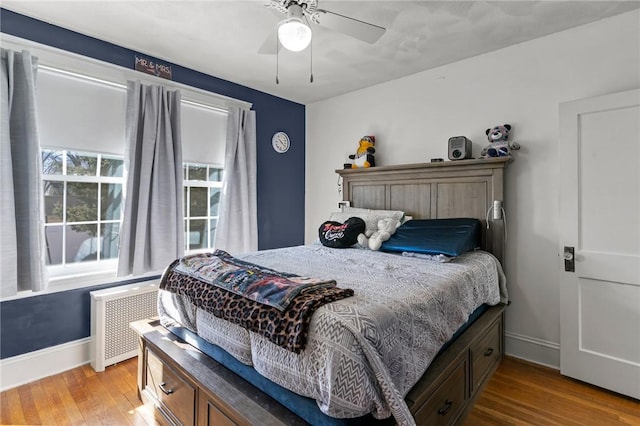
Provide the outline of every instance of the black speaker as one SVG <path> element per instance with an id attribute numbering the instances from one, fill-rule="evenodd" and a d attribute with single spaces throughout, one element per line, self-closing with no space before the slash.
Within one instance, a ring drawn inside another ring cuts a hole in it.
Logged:
<path id="1" fill-rule="evenodd" d="M 448 140 L 448 158 L 451 160 L 459 160 L 472 158 L 472 145 L 470 140 L 464 136 L 458 136 L 452 137 Z"/>

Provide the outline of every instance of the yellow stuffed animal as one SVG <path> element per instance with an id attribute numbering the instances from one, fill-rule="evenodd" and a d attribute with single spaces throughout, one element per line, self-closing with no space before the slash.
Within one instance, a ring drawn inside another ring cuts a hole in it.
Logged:
<path id="1" fill-rule="evenodd" d="M 375 150 L 375 136 L 363 136 L 359 142 L 359 146 L 357 152 L 353 155 L 349 155 L 349 159 L 353 160 L 353 163 L 345 163 L 343 168 L 366 168 L 375 166 L 375 156 L 374 158 Z"/>

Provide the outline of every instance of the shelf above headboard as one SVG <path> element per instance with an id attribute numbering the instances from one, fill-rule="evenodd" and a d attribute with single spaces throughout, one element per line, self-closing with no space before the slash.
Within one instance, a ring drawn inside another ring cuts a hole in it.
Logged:
<path id="1" fill-rule="evenodd" d="M 502 261 L 504 252 L 504 229 L 502 221 L 491 221 L 488 231 L 486 225 L 486 215 L 494 200 L 504 201 L 504 169 L 512 159 L 503 157 L 491 159 L 466 160 L 386 166 L 361 169 L 340 169 L 335 171 L 342 177 L 343 201 L 349 201 L 353 207 L 376 209 L 401 210 L 416 219 L 465 217 L 480 219 L 483 225 L 483 248 L 491 252 Z"/>

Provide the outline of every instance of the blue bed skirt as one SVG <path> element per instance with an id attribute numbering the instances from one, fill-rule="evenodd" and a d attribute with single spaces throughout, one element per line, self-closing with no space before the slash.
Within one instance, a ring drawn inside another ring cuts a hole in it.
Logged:
<path id="1" fill-rule="evenodd" d="M 369 415 L 347 419 L 340 419 L 331 417 L 321 412 L 314 399 L 302 396 L 290 391 L 260 375 L 255 369 L 240 362 L 219 346 L 209 343 L 186 328 L 173 326 L 168 328 L 170 332 L 215 360 L 246 380 L 254 386 L 277 401 L 311 425 L 342 426 L 388 424 L 389 420 L 378 420 Z M 488 309 L 489 305 L 482 305 L 471 314 L 468 321 L 456 332 L 450 341 L 442 347 L 439 353 L 443 351 L 479 317 Z"/>

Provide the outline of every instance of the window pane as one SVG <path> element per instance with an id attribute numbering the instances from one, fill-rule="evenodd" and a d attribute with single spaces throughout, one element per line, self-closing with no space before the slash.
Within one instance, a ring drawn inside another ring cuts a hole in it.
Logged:
<path id="1" fill-rule="evenodd" d="M 190 210 L 189 217 L 202 217 L 207 216 L 208 194 L 208 188 L 204 187 L 190 187 Z"/>
<path id="2" fill-rule="evenodd" d="M 69 263 L 74 262 L 93 261 L 97 260 L 98 243 L 97 232 L 97 225 L 94 224 L 88 225 L 66 225 L 66 262 Z"/>
<path id="3" fill-rule="evenodd" d="M 67 175 L 77 175 L 96 176 L 97 168 L 97 156 L 93 156 L 89 154 L 84 155 L 74 152 L 67 152 Z"/>
<path id="4" fill-rule="evenodd" d="M 222 177 L 223 169 L 219 168 L 210 167 L 209 170 L 209 181 L 221 182 L 222 181 Z"/>
<path id="5" fill-rule="evenodd" d="M 58 223 L 63 221 L 63 205 L 64 183 L 60 182 L 44 181 L 44 195 L 45 217 L 46 223 Z"/>
<path id="6" fill-rule="evenodd" d="M 66 222 L 76 222 L 97 221 L 98 183 L 89 183 L 69 182 L 67 185 L 67 212 Z"/>
<path id="7" fill-rule="evenodd" d="M 46 251 L 46 263 L 49 265 L 57 265 L 62 263 L 63 237 L 63 226 L 46 226 L 45 229 Z"/>
<path id="8" fill-rule="evenodd" d="M 207 248 L 208 234 L 207 223 L 207 219 L 201 219 L 197 220 L 189 220 L 189 232 L 188 236 L 189 248 L 190 250 L 203 248 Z"/>
<path id="9" fill-rule="evenodd" d="M 50 150 L 42 150 L 42 159 L 43 175 L 62 175 L 63 171 L 63 159 L 64 155 L 63 151 Z"/>
<path id="10" fill-rule="evenodd" d="M 188 180 L 195 180 L 206 181 L 207 179 L 207 170 L 206 166 L 202 166 L 190 165 L 187 167 L 189 168 L 188 173 Z"/>
<path id="11" fill-rule="evenodd" d="M 123 177 L 123 160 L 120 159 L 108 158 L 103 157 L 101 161 L 101 166 L 100 175 L 108 177 Z"/>
<path id="12" fill-rule="evenodd" d="M 120 225 L 117 223 L 107 223 L 102 225 L 101 230 L 102 249 L 101 254 L 101 259 L 110 259 L 118 257 L 119 245 L 119 237 Z"/>
<path id="13" fill-rule="evenodd" d="M 100 220 L 120 220 L 120 213 L 122 197 L 122 184 L 101 184 L 101 215 Z"/>
<path id="14" fill-rule="evenodd" d="M 210 216 L 217 216 L 218 214 L 219 203 L 220 201 L 221 189 L 219 188 L 210 188 Z"/>

